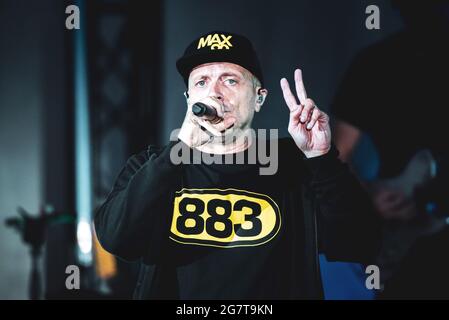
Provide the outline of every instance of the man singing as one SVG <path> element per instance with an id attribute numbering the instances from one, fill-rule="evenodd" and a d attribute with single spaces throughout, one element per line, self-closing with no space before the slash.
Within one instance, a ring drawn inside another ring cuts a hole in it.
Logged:
<path id="1" fill-rule="evenodd" d="M 261 174 L 259 162 L 249 162 L 250 152 L 262 140 L 252 134 L 251 125 L 255 113 L 261 111 L 267 96 L 259 61 L 251 43 L 243 36 L 215 30 L 191 42 L 177 63 L 177 68 L 186 83 L 186 116 L 176 140 L 161 148 L 152 146 L 130 158 L 120 173 L 110 194 L 95 215 L 96 232 L 103 248 L 124 260 L 140 260 L 142 266 L 134 297 L 140 299 L 319 299 L 323 297 L 318 260 L 318 253 L 324 253 L 329 260 L 369 263 L 379 248 L 379 225 L 369 198 L 345 164 L 338 160 L 338 152 L 332 144 L 328 117 L 307 96 L 299 68 L 294 73 L 296 98 L 285 78 L 280 83 L 290 114 L 288 130 L 292 138 L 274 140 L 278 164 L 273 174 Z M 187 149 L 196 152 L 201 159 L 213 156 L 220 161 L 210 163 L 173 160 L 180 152 Z M 228 156 L 245 159 L 244 163 L 236 164 L 223 161 Z"/>

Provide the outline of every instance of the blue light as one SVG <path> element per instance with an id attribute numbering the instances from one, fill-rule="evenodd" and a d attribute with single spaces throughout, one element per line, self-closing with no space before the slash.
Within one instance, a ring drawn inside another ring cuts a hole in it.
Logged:
<path id="1" fill-rule="evenodd" d="M 432 202 L 428 202 L 425 207 L 425 209 L 428 214 L 432 214 L 436 212 L 437 207 L 436 203 Z"/>
<path id="2" fill-rule="evenodd" d="M 75 79 L 74 84 L 75 100 L 74 98 L 75 114 L 75 170 L 76 192 L 77 228 L 78 252 L 78 259 L 81 264 L 88 265 L 92 264 L 92 236 L 91 232 L 92 210 L 92 188 L 91 173 L 90 126 L 88 96 L 88 83 L 86 53 L 86 28 L 84 0 L 78 0 L 74 3 L 80 8 L 80 30 L 74 30 L 74 73 Z"/>

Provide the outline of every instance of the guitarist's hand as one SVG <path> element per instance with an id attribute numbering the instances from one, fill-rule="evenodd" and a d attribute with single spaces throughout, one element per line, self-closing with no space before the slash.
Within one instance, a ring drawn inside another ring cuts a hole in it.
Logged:
<path id="1" fill-rule="evenodd" d="M 416 207 L 414 202 L 406 197 L 401 191 L 385 188 L 380 188 L 374 192 L 373 198 L 374 204 L 378 212 L 384 219 L 389 220 L 399 220 L 406 221 L 411 219 L 417 215 Z"/>

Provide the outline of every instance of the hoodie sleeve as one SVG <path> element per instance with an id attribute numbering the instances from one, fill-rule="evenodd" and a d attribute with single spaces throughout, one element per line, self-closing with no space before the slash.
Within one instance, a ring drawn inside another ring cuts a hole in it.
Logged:
<path id="1" fill-rule="evenodd" d="M 370 196 L 350 170 L 347 165 L 338 159 L 338 152 L 334 145 L 326 155 L 304 160 L 309 173 L 309 187 L 317 215 L 318 243 L 320 252 L 324 253 L 329 260 L 335 260 L 364 263 L 372 263 L 377 255 L 379 250 L 381 241 L 380 230 L 380 220 L 375 213 Z"/>
<path id="2" fill-rule="evenodd" d="M 181 166 L 174 165 L 170 160 L 170 152 L 172 143 L 158 152 L 155 148 L 150 147 L 146 150 L 129 158 L 126 164 L 119 174 L 111 191 L 106 200 L 96 211 L 94 220 L 96 232 L 101 245 L 110 253 L 128 261 L 138 259 L 143 256 L 150 261 L 157 261 L 163 252 L 168 236 L 174 192 L 181 184 L 180 179 L 182 171 Z"/>

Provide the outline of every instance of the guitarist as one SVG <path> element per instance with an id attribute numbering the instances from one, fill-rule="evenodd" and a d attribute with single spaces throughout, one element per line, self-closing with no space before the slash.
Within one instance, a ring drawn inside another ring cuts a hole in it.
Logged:
<path id="1" fill-rule="evenodd" d="M 337 120 L 335 124 L 335 141 L 343 161 L 349 161 L 362 136 L 367 135 L 372 141 L 377 151 L 380 162 L 378 173 L 378 179 L 390 179 L 401 175 L 409 162 L 419 150 L 428 149 L 435 158 L 449 149 L 449 144 L 443 132 L 447 126 L 447 119 L 440 114 L 442 110 L 447 110 L 449 106 L 447 95 L 447 76 L 449 72 L 448 46 L 449 32 L 449 3 L 440 1 L 430 1 L 418 4 L 413 1 L 391 1 L 399 11 L 405 23 L 405 29 L 379 43 L 367 48 L 357 55 L 346 74 L 335 97 L 332 111 Z M 444 233 L 447 228 L 430 224 L 423 211 L 418 210 L 416 201 L 398 188 L 378 185 L 372 192 L 372 198 L 378 212 L 387 222 L 385 248 L 397 248 L 402 245 L 400 237 L 394 237 L 395 230 L 410 230 L 410 226 L 422 225 L 422 234 L 431 234 L 439 231 Z M 401 271 L 388 270 L 388 254 L 394 262 L 405 252 L 397 252 L 384 250 L 380 265 L 382 275 L 388 278 L 393 271 L 390 283 L 395 283 L 395 298 L 449 296 L 449 290 L 435 290 L 437 283 L 449 283 L 447 272 L 435 272 L 431 275 L 421 273 L 417 260 L 431 266 L 432 261 L 422 261 L 419 256 L 414 259 L 406 258 L 398 270 L 408 269 L 410 274 L 428 284 L 417 291 L 404 281 L 398 286 L 394 279 L 400 276 Z M 448 243 L 441 242 L 449 237 L 437 234 L 431 242 L 426 239 L 425 243 L 432 243 L 432 247 L 425 249 L 419 244 L 420 249 L 411 252 L 426 252 L 426 259 L 431 259 L 430 255 L 435 257 L 434 261 L 448 260 L 448 250 L 439 250 L 438 247 L 447 247 Z M 388 292 L 388 282 L 385 288 Z M 387 243 L 393 241 L 399 243 Z"/>

